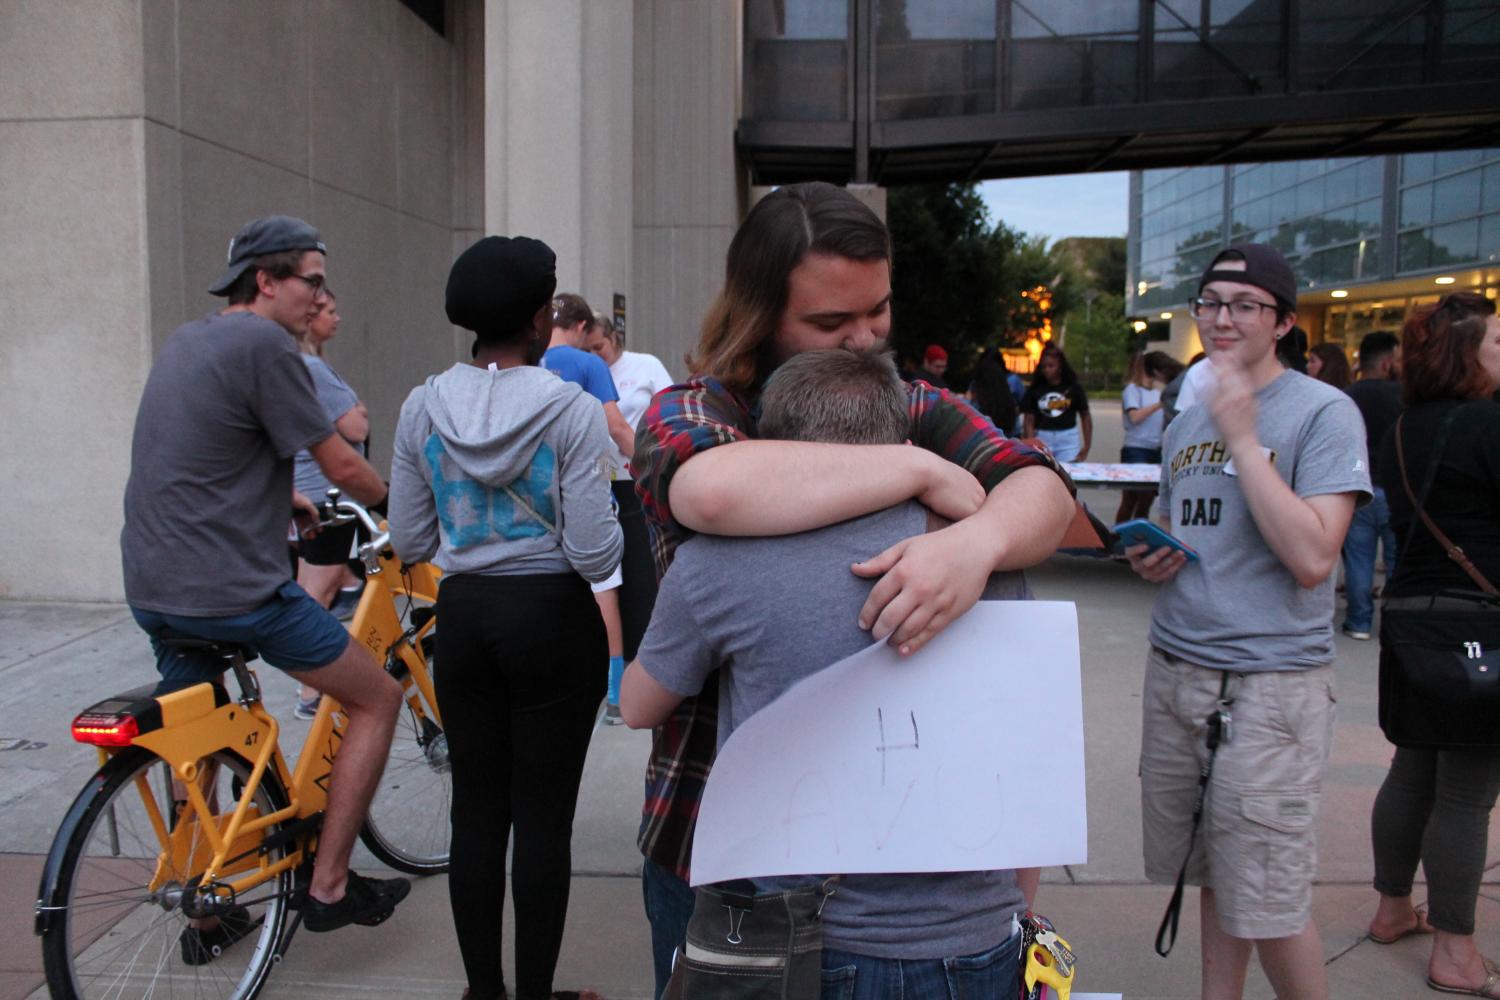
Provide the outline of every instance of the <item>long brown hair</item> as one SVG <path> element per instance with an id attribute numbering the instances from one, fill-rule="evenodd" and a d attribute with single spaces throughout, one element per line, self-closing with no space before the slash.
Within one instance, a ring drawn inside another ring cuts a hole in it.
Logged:
<path id="1" fill-rule="evenodd" d="M 1322 366 L 1315 378 L 1335 388 L 1342 389 L 1346 388 L 1352 380 L 1350 366 L 1343 348 L 1334 343 L 1324 342 L 1310 348 L 1308 352 L 1309 357 L 1315 356 L 1319 358 Z"/>
<path id="2" fill-rule="evenodd" d="M 1478 351 L 1486 331 L 1486 320 L 1497 311 L 1495 303 L 1481 294 L 1470 292 L 1457 292 L 1443 297 L 1437 304 L 1415 308 L 1402 327 L 1402 379 L 1404 401 L 1409 404 L 1445 399 L 1467 399 L 1488 397 L 1492 391 L 1489 376 L 1478 361 Z"/>
<path id="3" fill-rule="evenodd" d="M 758 386 L 771 371 L 770 343 L 786 310 L 790 274 L 808 253 L 820 253 L 858 261 L 891 260 L 890 238 L 885 225 L 868 206 L 844 189 L 821 181 L 784 186 L 761 200 L 748 215 L 732 239 L 726 258 L 725 284 L 704 318 L 699 344 L 687 360 L 692 372 L 712 376 L 733 390 L 744 391 Z"/>

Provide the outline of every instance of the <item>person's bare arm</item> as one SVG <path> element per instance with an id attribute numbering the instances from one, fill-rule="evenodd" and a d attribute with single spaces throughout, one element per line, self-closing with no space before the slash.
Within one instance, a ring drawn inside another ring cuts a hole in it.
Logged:
<path id="1" fill-rule="evenodd" d="M 1082 440 L 1081 450 L 1074 461 L 1081 462 L 1086 460 L 1091 447 L 1093 432 L 1093 425 L 1091 413 L 1085 412 L 1080 417 Z"/>
<path id="2" fill-rule="evenodd" d="M 1036 416 L 1033 414 L 1025 414 L 1023 420 L 1023 437 L 1029 439 L 1035 437 L 1036 431 Z"/>
<path id="3" fill-rule="evenodd" d="M 1018 887 L 1022 893 L 1028 911 L 1033 911 L 1035 907 L 1035 899 L 1039 889 L 1041 868 L 1023 868 L 1016 870 Z"/>
<path id="4" fill-rule="evenodd" d="M 1125 410 L 1125 417 L 1133 424 L 1139 424 L 1145 420 L 1154 413 L 1162 409 L 1163 404 L 1160 401 L 1143 406 L 1136 407 Z"/>
<path id="5" fill-rule="evenodd" d="M 352 443 L 358 443 L 366 441 L 369 435 L 369 421 L 367 407 L 361 402 L 357 402 L 349 410 L 335 421 L 335 428 L 344 439 Z"/>
<path id="6" fill-rule="evenodd" d="M 631 729 L 648 729 L 663 724 L 684 697 L 665 688 L 649 675 L 638 658 L 628 666 L 621 680 L 620 697 L 621 718 Z"/>
<path id="7" fill-rule="evenodd" d="M 672 509 L 675 519 L 690 530 L 723 535 L 780 535 L 814 529 L 878 510 L 913 497 L 940 514 L 958 521 L 979 509 L 984 499 L 983 489 L 971 473 L 925 449 L 904 445 L 848 445 L 766 440 L 752 440 L 720 445 L 693 456 L 681 466 L 672 482 Z"/>
<path id="8" fill-rule="evenodd" d="M 330 481 L 355 499 L 365 504 L 375 504 L 385 498 L 387 491 L 385 482 L 368 462 L 338 433 L 333 433 L 308 449 L 320 468 Z"/>
<path id="9" fill-rule="evenodd" d="M 1259 532 L 1279 561 L 1292 573 L 1300 587 L 1311 588 L 1323 582 L 1335 568 L 1355 506 L 1355 492 L 1299 497 L 1278 473 L 1256 437 L 1256 400 L 1249 378 L 1239 369 L 1227 367 L 1216 370 L 1218 386 L 1208 403 L 1213 420 L 1225 438 L 1244 497 Z"/>
<path id="10" fill-rule="evenodd" d="M 629 456 L 633 453 L 635 445 L 635 433 L 630 427 L 615 401 L 603 403 L 609 435 L 622 454 Z"/>
<path id="11" fill-rule="evenodd" d="M 1036 564 L 1052 554 L 1071 521 L 1077 507 L 1063 479 L 1046 466 L 1032 466 L 1013 471 L 992 490 L 977 513 L 939 531 L 906 539 L 864 562 L 853 565 L 853 572 L 864 577 L 881 576 L 859 614 L 859 625 L 898 647 L 903 656 L 915 651 L 976 603 L 991 572 L 1019 569 Z"/>

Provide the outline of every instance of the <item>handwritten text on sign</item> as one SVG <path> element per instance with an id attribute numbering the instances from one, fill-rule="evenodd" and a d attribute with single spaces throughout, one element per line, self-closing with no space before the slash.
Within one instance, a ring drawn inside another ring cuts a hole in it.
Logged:
<path id="1" fill-rule="evenodd" d="M 1076 609 L 1070 602 L 981 602 L 915 655 L 904 659 L 880 643 L 808 677 L 739 727 L 716 758 L 700 809 L 692 859 L 693 884 L 764 875 L 963 871 L 1082 863 L 1087 854 L 1081 689 Z"/>

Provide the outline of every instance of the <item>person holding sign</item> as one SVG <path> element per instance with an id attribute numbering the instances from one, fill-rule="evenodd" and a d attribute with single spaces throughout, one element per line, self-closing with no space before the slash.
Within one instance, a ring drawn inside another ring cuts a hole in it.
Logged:
<path id="1" fill-rule="evenodd" d="M 1347 394 L 1281 366 L 1275 346 L 1295 324 L 1296 278 L 1281 253 L 1266 244 L 1237 244 L 1212 261 L 1190 306 L 1217 378 L 1204 404 L 1184 411 L 1165 431 L 1158 507 L 1160 523 L 1200 556 L 1195 561 L 1169 547 L 1133 546 L 1126 551 L 1137 574 L 1162 585 L 1153 610 L 1144 694 L 1141 781 L 1146 874 L 1153 881 L 1179 885 L 1157 940 L 1160 954 L 1171 949 L 1183 882 L 1201 886 L 1202 995 L 1210 1000 L 1241 997 L 1252 950 L 1279 995 L 1317 1000 L 1329 996 L 1321 940 L 1310 918 L 1311 884 L 1316 868 L 1315 821 L 1333 726 L 1333 572 L 1356 503 L 1368 502 L 1371 490 L 1361 418 Z"/>
<path id="2" fill-rule="evenodd" d="M 875 584 L 848 571 L 850 565 L 888 546 L 947 524 L 914 500 L 803 533 L 766 537 L 693 536 L 679 547 L 672 567 L 663 579 L 651 623 L 622 685 L 621 710 L 628 725 L 638 728 L 660 725 L 683 699 L 697 694 L 718 670 L 719 748 L 737 726 L 800 680 L 868 646 L 871 640 L 856 618 Z M 1028 906 L 1013 870 L 847 876 L 828 899 L 822 913 L 824 996 L 947 996 L 950 979 L 961 996 L 1012 997 L 1018 993 L 1020 934 L 1017 917 Z M 812 350 L 786 361 L 772 376 L 762 396 L 759 428 L 763 438 L 849 445 L 902 445 L 909 431 L 907 394 L 889 354 L 877 349 L 856 351 Z M 1019 571 L 992 575 L 982 595 L 989 599 L 1023 599 L 1031 596 Z M 777 892 L 820 884 L 829 873 L 754 879 L 759 892 Z"/>
<path id="3" fill-rule="evenodd" d="M 665 573 L 677 543 L 695 531 L 724 535 L 785 535 L 834 524 L 913 498 L 957 521 L 946 529 L 903 539 L 852 566 L 853 574 L 878 581 L 857 613 L 858 626 L 906 654 L 919 648 L 976 602 L 991 572 L 1034 565 L 1053 552 L 1076 511 L 1070 483 L 1050 457 L 1007 438 L 982 415 L 948 392 L 915 382 L 906 388 L 909 447 L 757 440 L 758 401 L 766 380 L 779 364 L 809 349 L 864 349 L 885 341 L 891 329 L 890 237 L 883 222 L 853 194 L 827 183 L 783 186 L 755 204 L 731 242 L 725 266 L 725 287 L 707 314 L 688 382 L 657 394 L 642 420 L 632 465 L 656 546 L 658 573 Z M 686 699 L 654 733 L 639 842 L 646 859 L 642 875 L 659 991 L 665 986 L 673 950 L 683 943 L 693 897 L 686 880 L 696 811 L 716 747 L 716 680 L 710 679 L 698 697 Z"/>

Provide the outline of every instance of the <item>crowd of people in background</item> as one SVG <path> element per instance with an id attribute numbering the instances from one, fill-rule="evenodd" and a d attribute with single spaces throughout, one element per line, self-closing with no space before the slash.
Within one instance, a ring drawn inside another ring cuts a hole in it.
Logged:
<path id="1" fill-rule="evenodd" d="M 310 714 L 327 690 L 350 716 L 302 920 L 313 932 L 384 921 L 410 886 L 348 871 L 349 852 L 399 706 L 399 690 L 329 612 L 351 579 L 349 532 L 313 530 L 309 501 L 335 485 L 363 503 L 387 503 L 395 554 L 442 567 L 435 677 L 453 776 L 450 902 L 470 1000 L 509 997 L 500 946 L 509 839 L 515 919 L 514 995 L 523 1000 L 593 997 L 552 988 L 568 908 L 572 824 L 587 749 L 599 717 L 654 730 L 638 841 L 658 998 L 704 897 L 688 885 L 697 810 L 717 749 L 744 718 L 800 679 L 877 639 L 910 656 L 981 599 L 1030 599 L 1023 571 L 1053 553 L 1077 507 L 1063 463 L 1089 459 L 1094 428 L 1088 392 L 1059 344 L 1045 344 L 1027 386 L 994 349 L 977 357 L 966 400 L 946 388 L 948 350 L 932 343 L 903 382 L 885 348 L 891 329 L 891 239 L 879 217 L 845 189 L 818 183 L 784 186 L 756 203 L 729 245 L 723 289 L 706 315 L 686 380 L 675 384 L 659 359 L 625 349 L 625 330 L 574 293 L 557 294 L 557 256 L 536 238 L 488 236 L 462 252 L 449 271 L 445 315 L 474 338 L 470 356 L 412 389 L 395 423 L 389 488 L 366 459 L 372 415 L 322 354 L 341 322 L 316 229 L 288 216 L 256 220 L 235 236 L 228 269 L 212 288 L 229 306 L 176 332 L 154 366 L 138 415 L 122 545 L 130 607 L 155 647 L 164 687 L 205 679 L 221 667 L 162 641 L 173 632 L 245 642 L 301 683 L 297 714 Z M 1430 515 L 1459 537 L 1478 571 L 1500 580 L 1500 328 L 1491 299 L 1460 292 L 1414 311 L 1400 336 L 1373 332 L 1360 345 L 1357 380 L 1337 344 L 1305 345 L 1291 266 L 1270 246 L 1237 243 L 1210 262 L 1189 309 L 1209 357 L 1188 368 L 1159 350 L 1134 358 L 1121 399 L 1124 463 L 1160 466 L 1159 490 L 1124 490 L 1116 519 L 1153 518 L 1192 548 L 1135 546 L 1124 553 L 1137 575 L 1160 587 L 1148 631 L 1140 772 L 1146 873 L 1178 889 L 1157 946 L 1170 949 L 1183 884 L 1199 885 L 1204 996 L 1239 997 L 1254 953 L 1281 996 L 1327 997 L 1321 941 L 1311 915 L 1316 819 L 1334 722 L 1334 574 L 1344 566 L 1347 637 L 1370 639 L 1377 593 L 1388 607 L 1440 607 L 1469 582 L 1422 521 Z M 798 891 L 844 876 L 824 911 L 823 997 L 1016 995 L 1020 974 L 1020 917 L 1038 893 L 1035 870 L 879 876 L 827 872 L 757 881 L 757 892 Z M 1500 975 L 1474 944 L 1474 909 L 1500 776 L 1500 752 L 1399 748 L 1374 808 L 1375 942 L 1432 931 L 1429 986 L 1500 997 Z M 234 910 L 185 931 L 183 956 L 206 962 L 245 933 Z M 286 578 L 286 498 L 299 513 L 297 584 Z M 1426 910 L 1410 905 L 1419 861 L 1432 887 Z M 1387 583 L 1374 586 L 1377 545 L 1382 545 Z M 243 533 L 215 538 L 226 512 Z"/>

